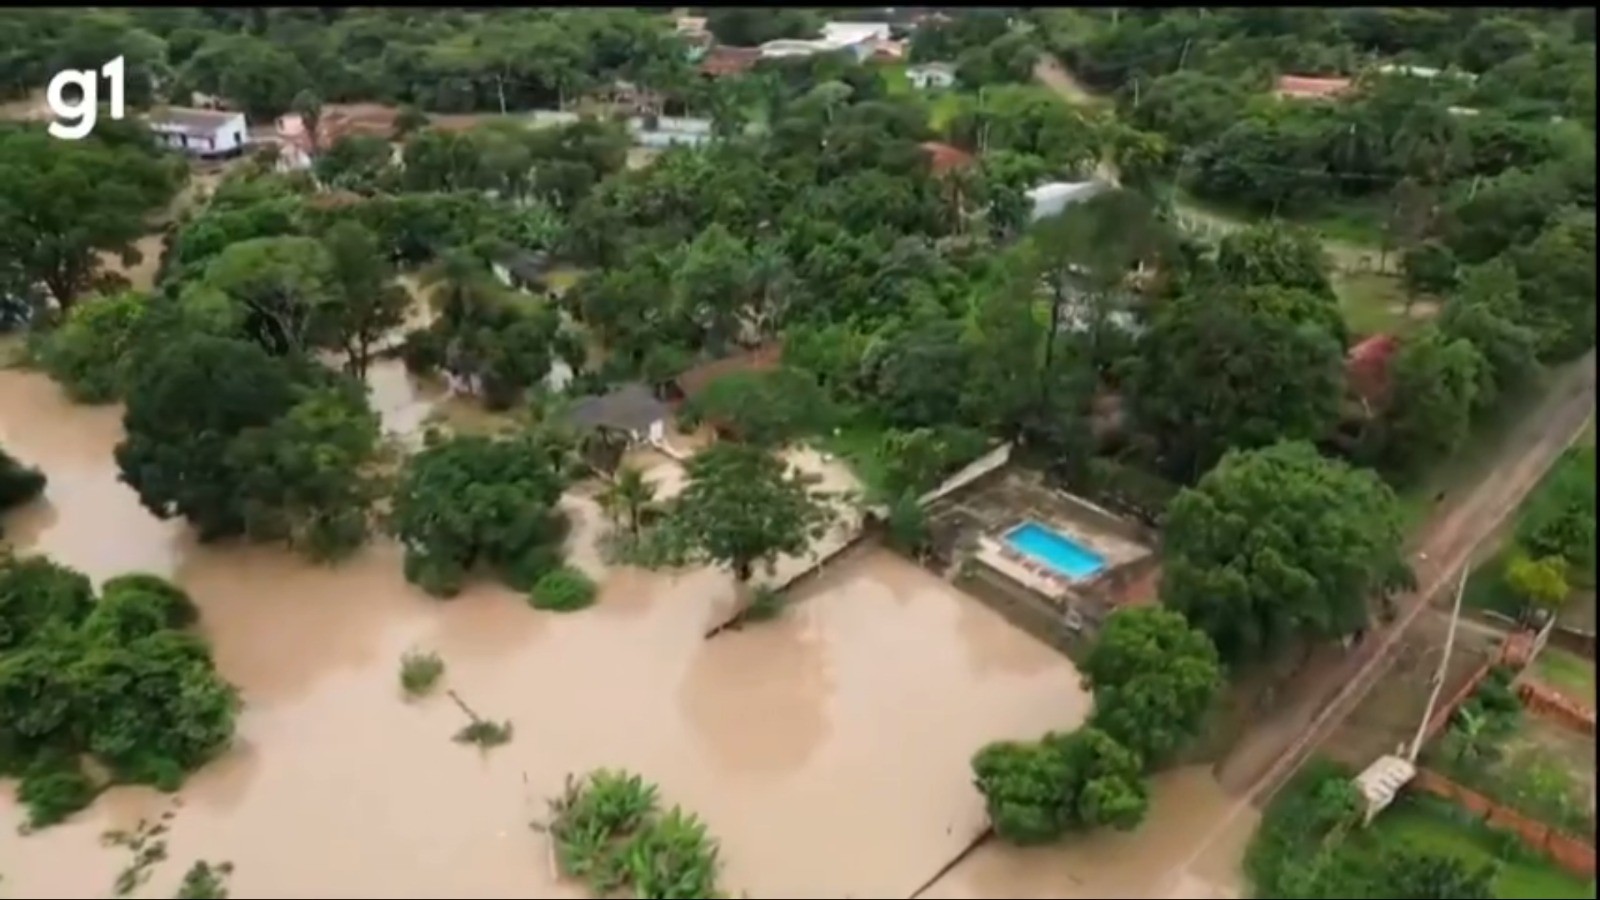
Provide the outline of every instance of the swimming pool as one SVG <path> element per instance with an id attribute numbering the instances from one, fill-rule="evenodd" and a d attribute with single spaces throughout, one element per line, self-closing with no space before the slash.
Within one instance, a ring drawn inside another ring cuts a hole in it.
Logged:
<path id="1" fill-rule="evenodd" d="M 1067 577 L 1077 580 L 1090 578 L 1105 568 L 1104 558 L 1067 537 L 1036 522 L 1028 522 L 1014 528 L 1005 535 L 1005 542 L 1019 552 L 1056 570 Z"/>

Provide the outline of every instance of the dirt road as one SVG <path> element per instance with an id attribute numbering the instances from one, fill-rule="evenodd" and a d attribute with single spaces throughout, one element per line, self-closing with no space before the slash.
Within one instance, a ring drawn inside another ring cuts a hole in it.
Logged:
<path id="1" fill-rule="evenodd" d="M 1218 780 L 1238 797 L 1237 807 L 1212 830 L 1217 835 L 1249 804 L 1265 802 L 1384 674 L 1406 629 L 1426 610 L 1437 593 L 1451 587 L 1480 542 L 1492 536 L 1563 451 L 1579 437 L 1593 416 L 1595 404 L 1595 352 L 1559 371 L 1539 408 L 1520 423 L 1504 446 L 1499 467 L 1472 489 L 1441 507 L 1427 526 L 1414 535 L 1411 545 L 1419 590 L 1394 599 L 1400 615 L 1390 626 L 1371 634 L 1356 650 L 1334 663 L 1304 672 L 1291 689 L 1294 701 L 1265 719 L 1258 720 L 1218 768 Z M 1211 838 L 1201 840 L 1193 854 L 1170 872 L 1175 882 L 1210 850 Z"/>

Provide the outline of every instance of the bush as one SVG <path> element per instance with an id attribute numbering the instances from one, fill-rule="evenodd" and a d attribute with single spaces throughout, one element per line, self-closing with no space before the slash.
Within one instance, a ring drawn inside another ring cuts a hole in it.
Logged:
<path id="1" fill-rule="evenodd" d="M 663 815 L 658 814 L 658 789 L 637 775 L 620 771 L 596 770 L 580 781 L 569 777 L 563 794 L 550 802 L 552 821 L 545 827 L 554 842 L 557 861 L 564 875 L 584 881 L 596 896 L 626 895 L 643 898 L 718 898 L 724 896 L 716 885 L 719 868 L 718 847 L 698 818 L 675 807 Z"/>
<path id="2" fill-rule="evenodd" d="M 181 590 L 152 576 L 134 576 L 108 581 L 105 596 L 97 602 L 86 577 L 41 558 L 18 560 L 0 555 L 0 744 L 7 761 L 30 760 L 19 793 L 39 824 L 47 824 L 90 801 L 95 791 L 78 767 L 78 759 L 90 754 L 119 781 L 153 785 L 166 791 L 178 788 L 186 775 L 224 750 L 233 735 L 239 702 L 236 691 L 217 675 L 208 647 L 195 636 L 175 629 L 174 623 L 192 621 L 194 610 Z"/>
<path id="3" fill-rule="evenodd" d="M 59 822 L 90 805 L 99 792 L 75 758 L 63 755 L 49 754 L 40 757 L 24 774 L 17 792 L 17 800 L 28 808 L 29 828 L 42 828 Z"/>
<path id="4" fill-rule="evenodd" d="M 562 612 L 581 610 L 591 605 L 597 592 L 595 583 L 580 570 L 569 566 L 563 566 L 545 574 L 534 585 L 530 595 L 530 602 L 537 609 Z"/>
<path id="5" fill-rule="evenodd" d="M 886 525 L 888 543 L 895 549 L 913 556 L 920 556 L 930 547 L 930 534 L 925 513 L 914 494 L 907 492 L 901 494 L 889 507 Z"/>
<path id="6" fill-rule="evenodd" d="M 430 652 L 408 651 L 401 657 L 400 680 L 403 691 L 410 697 L 419 697 L 430 693 L 444 673 L 446 666 L 439 654 Z"/>
<path id="7" fill-rule="evenodd" d="M 46 476 L 37 469 L 25 466 L 0 449 L 0 513 L 37 498 L 43 491 L 46 485 Z"/>
<path id="8" fill-rule="evenodd" d="M 1055 838 L 1066 832 L 1106 826 L 1130 831 L 1141 822 L 1148 808 L 1148 792 L 1142 777 L 1143 762 L 1138 755 L 1096 728 L 1086 727 L 1067 734 L 1050 733 L 1038 742 L 999 741 L 980 750 L 973 760 L 974 772 L 996 834 L 1017 844 L 1038 844 Z"/>

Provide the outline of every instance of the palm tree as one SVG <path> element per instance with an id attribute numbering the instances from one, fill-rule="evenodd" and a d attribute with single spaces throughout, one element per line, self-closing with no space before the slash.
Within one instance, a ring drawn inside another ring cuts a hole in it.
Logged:
<path id="1" fill-rule="evenodd" d="M 616 522 L 626 522 L 631 534 L 635 535 L 639 532 L 642 514 L 654 500 L 655 486 L 644 478 L 642 470 L 629 466 L 623 466 L 599 497 L 599 503 Z"/>

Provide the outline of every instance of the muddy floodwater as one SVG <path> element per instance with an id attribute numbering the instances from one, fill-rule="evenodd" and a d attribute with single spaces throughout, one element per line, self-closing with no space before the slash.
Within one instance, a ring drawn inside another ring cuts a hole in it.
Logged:
<path id="1" fill-rule="evenodd" d="M 906 897 L 928 880 L 983 827 L 983 809 L 970 783 L 969 757 L 988 740 L 1076 726 L 1090 704 L 1072 665 L 941 580 L 881 550 L 851 551 L 798 593 L 802 599 L 781 618 L 707 641 L 701 637 L 732 605 L 730 579 L 710 570 L 672 576 L 625 570 L 608 573 L 597 606 L 568 616 L 536 612 L 514 593 L 483 585 L 450 602 L 431 600 L 404 583 L 396 548 L 383 542 L 338 568 L 317 568 L 264 548 L 198 547 L 181 523 L 154 520 L 118 480 L 111 449 L 120 437 L 119 410 L 73 406 L 42 375 L 0 370 L 0 445 L 51 478 L 45 499 L 7 518 L 7 538 L 100 579 L 138 569 L 174 577 L 195 596 L 222 673 L 241 688 L 246 702 L 234 749 L 193 777 L 176 797 L 118 788 L 63 825 L 21 838 L 10 784 L 0 796 L 0 895 L 31 898 L 108 896 L 128 851 L 100 846 L 101 833 L 173 810 L 167 855 L 141 896 L 169 896 L 189 863 L 232 861 L 234 897 L 580 897 L 554 878 L 544 840 L 528 828 L 567 774 L 606 765 L 632 768 L 660 785 L 664 799 L 699 813 L 723 844 L 726 888 L 758 897 Z M 444 682 L 486 718 L 512 720 L 515 740 L 485 755 L 450 741 L 465 717 L 445 696 L 408 704 L 398 694 L 398 659 L 409 648 L 435 650 L 449 665 Z M 380 405 L 394 431 L 424 415 L 386 368 Z M 599 530 L 599 514 L 580 492 L 569 499 L 576 545 L 588 544 Z M 580 565 L 600 566 L 591 546 L 573 547 Z M 989 891 L 993 878 L 973 868 L 973 891 Z"/>

